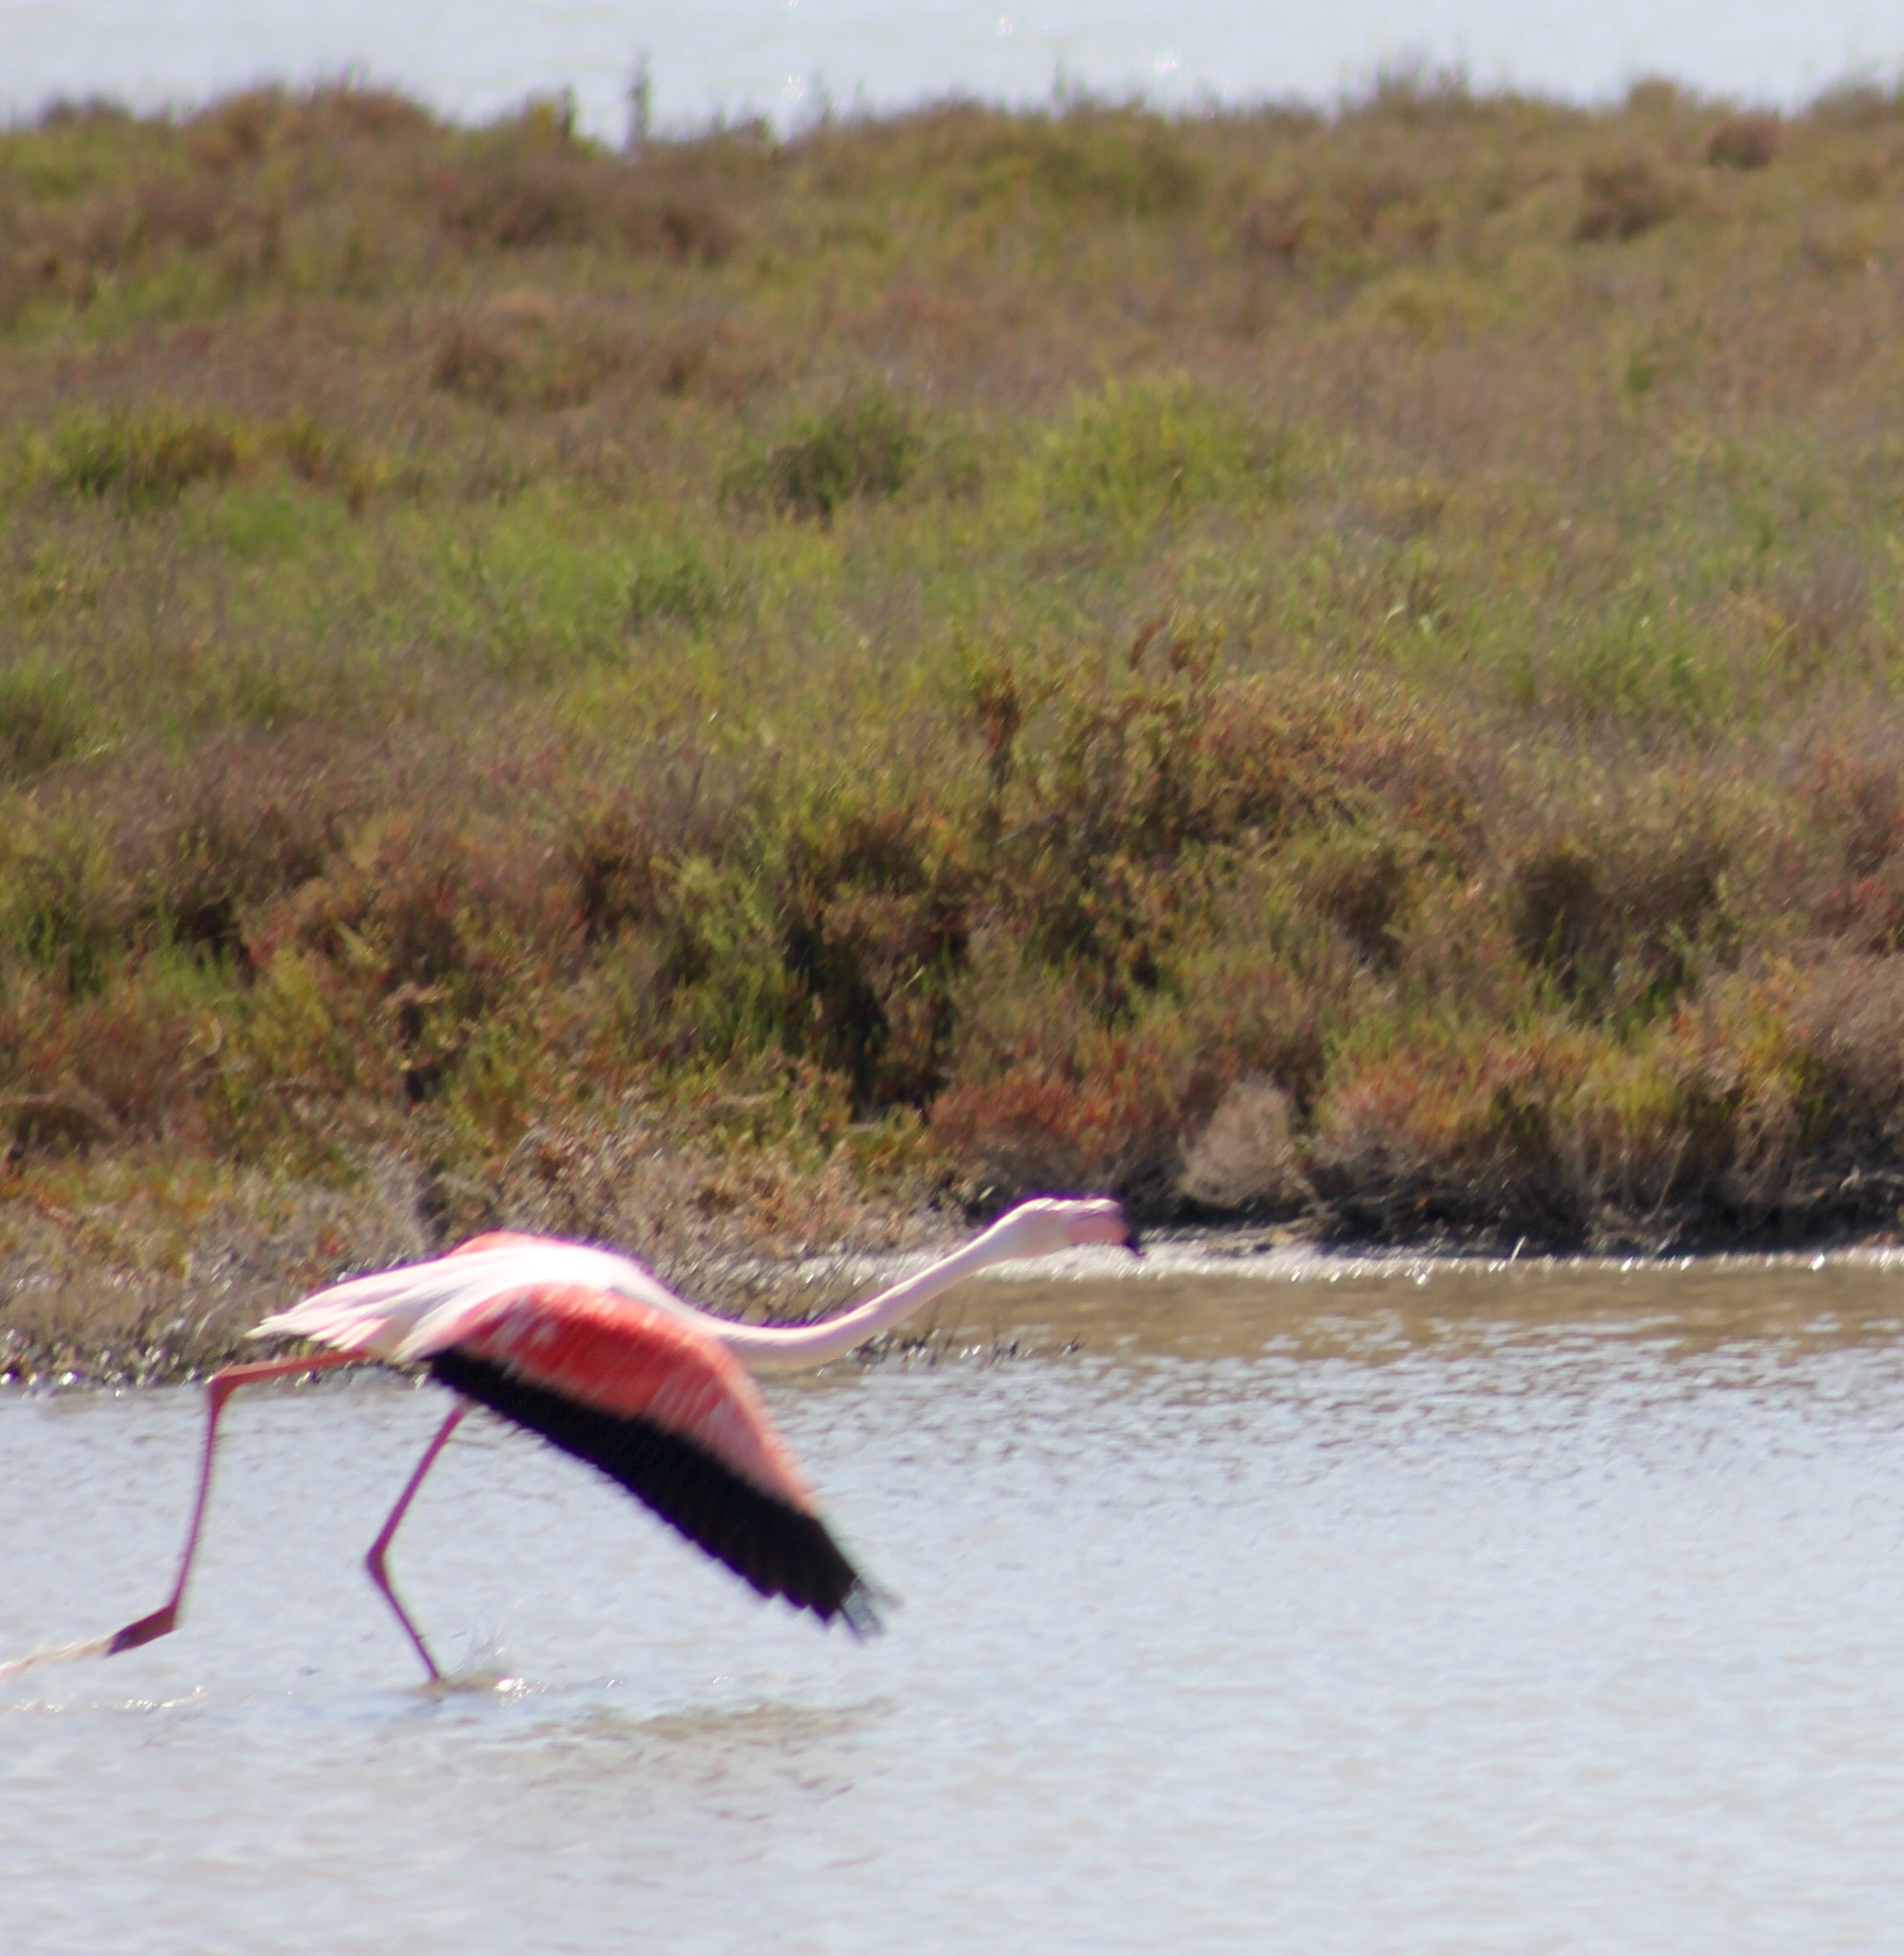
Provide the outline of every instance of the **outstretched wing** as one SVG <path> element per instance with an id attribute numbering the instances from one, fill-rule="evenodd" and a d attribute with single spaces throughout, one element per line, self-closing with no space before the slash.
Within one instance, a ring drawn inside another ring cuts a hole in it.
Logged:
<path id="1" fill-rule="evenodd" d="M 838 1616 L 858 1633 L 878 1627 L 875 1596 L 816 1515 L 811 1491 L 773 1429 L 752 1380 L 721 1346 L 690 1324 L 642 1303 L 583 1285 L 538 1284 L 497 1303 L 468 1335 L 426 1359 L 433 1377 L 595 1466 L 636 1496 L 676 1530 L 768 1597 L 778 1596 L 828 1622 Z"/>
<path id="2" fill-rule="evenodd" d="M 660 1313 L 690 1318 L 697 1315 L 639 1263 L 611 1251 L 556 1239 L 499 1232 L 477 1236 L 447 1255 L 423 1263 L 360 1276 L 328 1287 L 259 1324 L 250 1336 L 299 1336 L 370 1358 L 406 1362 L 427 1356 L 463 1339 L 508 1299 L 537 1285 L 586 1286 Z"/>

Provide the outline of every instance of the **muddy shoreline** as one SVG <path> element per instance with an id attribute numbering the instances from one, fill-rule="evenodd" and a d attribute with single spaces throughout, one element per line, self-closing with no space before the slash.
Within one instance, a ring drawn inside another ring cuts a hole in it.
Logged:
<path id="1" fill-rule="evenodd" d="M 198 1379 L 225 1365 L 260 1355 L 248 1330 L 266 1313 L 338 1277 L 432 1254 L 434 1246 L 390 1228 L 385 1218 L 381 1251 L 320 1270 L 286 1244 L 253 1244 L 248 1256 L 216 1244 L 188 1270 L 132 1273 L 78 1264 L 26 1269 L 16 1257 L 0 1294 L 0 1390 L 29 1393 L 171 1384 Z M 954 1302 L 862 1354 L 862 1363 L 937 1353 L 941 1321 L 958 1318 L 957 1299 L 984 1286 L 1177 1284 L 1187 1280 L 1290 1284 L 1431 1281 L 1442 1275 L 1567 1273 L 1904 1266 L 1904 1244 L 1894 1232 L 1846 1234 L 1807 1244 L 1743 1242 L 1683 1249 L 1591 1251 L 1426 1238 L 1413 1244 L 1333 1239 L 1297 1224 L 1186 1223 L 1144 1231 L 1142 1259 L 1093 1250 L 981 1272 Z M 905 1247 L 837 1247 L 815 1254 L 762 1256 L 727 1244 L 652 1260 L 684 1294 L 738 1317 L 786 1322 L 828 1315 L 959 1240 L 960 1226 L 941 1214 L 912 1218 Z"/>

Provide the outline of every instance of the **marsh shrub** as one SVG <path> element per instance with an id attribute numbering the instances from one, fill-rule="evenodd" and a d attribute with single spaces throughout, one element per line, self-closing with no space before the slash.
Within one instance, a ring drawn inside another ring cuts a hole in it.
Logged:
<path id="1" fill-rule="evenodd" d="M 512 1213 L 637 1242 L 719 1221 L 724 1245 L 796 1243 L 852 1206 L 1113 1183 L 1157 1213 L 1308 1209 L 1331 1228 L 1657 1244 L 1685 1231 L 1892 1223 L 1904 1195 L 1904 776 L 1894 711 L 1900 472 L 1887 437 L 1896 361 L 1884 270 L 1903 237 L 1888 93 L 1792 116 L 1767 184 L 1761 138 L 1670 89 L 1594 111 L 1389 81 L 1338 110 L 1164 116 L 1073 101 L 1032 115 L 954 104 L 781 133 L 750 121 L 608 156 L 553 101 L 474 130 L 366 90 L 256 91 L 182 118 L 77 115 L 0 135 L 0 318 L 16 341 L 0 490 L 0 1148 L 14 1148 L 0 1235 L 112 1209 L 94 1174 L 135 1157 L 368 1191 L 392 1159 L 413 1226 L 447 1232 Z M 59 1109 L 98 1104 L 95 1162 L 58 1157 Z M 1645 237 L 1698 198 L 1717 222 L 1677 226 L 1669 267 Z"/>
<path id="2" fill-rule="evenodd" d="M 265 965 L 285 945 L 294 945 L 333 961 L 385 996 L 405 989 L 437 993 L 465 1010 L 492 1002 L 517 979 L 545 978 L 572 968 L 584 936 L 572 884 L 553 870 L 557 861 L 537 840 L 497 830 L 479 831 L 417 816 L 391 817 L 264 916 L 251 943 L 254 962 Z"/>
<path id="3" fill-rule="evenodd" d="M 1600 1053 L 1600 1041 L 1577 1029 L 1550 1022 L 1511 1030 L 1426 1026 L 1408 1032 L 1373 1026 L 1340 1055 L 1316 1113 L 1307 1170 L 1340 1228 L 1398 1238 L 1492 1226 L 1546 1242 L 1579 1243 L 1586 1229 L 1580 1188 L 1562 1172 L 1558 1132 L 1572 1094 Z"/>
<path id="4" fill-rule="evenodd" d="M 314 738 L 229 740 L 206 745 L 191 767 L 155 765 L 136 770 L 102 801 L 113 812 L 116 856 L 125 865 L 133 891 L 133 929 L 140 939 L 180 943 L 248 965 L 245 936 L 273 904 L 321 876 L 344 849 L 355 822 L 371 804 L 371 784 Z"/>
<path id="5" fill-rule="evenodd" d="M 1109 684 L 1081 672 L 1047 684 L 1034 742 L 1021 734 L 993 762 L 1004 785 L 996 808 L 998 870 L 992 902 L 1036 955 L 1069 971 L 1112 1016 L 1160 987 L 1182 947 L 1203 942 L 1225 885 L 1255 853 L 1306 835 L 1317 878 L 1314 894 L 1375 939 L 1385 939 L 1401 907 L 1397 868 L 1419 855 L 1460 859 L 1471 844 L 1471 819 L 1459 760 L 1438 731 L 1370 688 L 1218 678 L 1194 637 L 1165 634 L 1164 673 Z M 1360 861 L 1351 831 L 1361 822 L 1378 839 L 1386 820 L 1399 828 L 1390 861 L 1381 841 Z M 1301 882 L 1301 852 L 1278 871 L 1284 885 Z M 1324 846 L 1314 835 L 1339 828 L 1344 838 Z"/>
<path id="6" fill-rule="evenodd" d="M 1684 201 L 1682 192 L 1648 157 L 1635 153 L 1589 163 L 1582 172 L 1582 204 L 1574 234 L 1580 242 L 1624 242 L 1640 236 L 1676 215 Z"/>
<path id="7" fill-rule="evenodd" d="M 440 172 L 434 181 L 442 229 L 472 248 L 511 252 L 591 243 L 686 264 L 718 265 L 731 254 L 740 239 L 740 226 L 714 192 L 706 187 L 666 181 L 636 168 L 562 149 L 505 149 L 487 162 L 466 169 Z"/>
<path id="8" fill-rule="evenodd" d="M 116 965 L 122 961 L 129 938 L 123 881 L 92 823 L 53 814 L 17 821 L 0 840 L 0 950 L 48 980 L 55 989 L 71 996 L 92 993 L 107 983 Z"/>
<path id="9" fill-rule="evenodd" d="M 1795 978 L 1788 1012 L 1794 1046 L 1803 1058 L 1811 1117 L 1834 1150 L 1871 1168 L 1890 1166 L 1904 1132 L 1904 957 L 1852 954 L 1826 957 Z"/>
<path id="10" fill-rule="evenodd" d="M 1764 169 L 1776 159 L 1782 146 L 1783 127 L 1780 117 L 1766 114 L 1750 114 L 1729 117 L 1714 130 L 1704 151 L 1708 165 L 1742 170 Z"/>
<path id="11" fill-rule="evenodd" d="M 1819 833 L 1823 855 L 1791 898 L 1808 911 L 1815 927 L 1851 951 L 1890 952 L 1904 945 L 1904 768 L 1888 756 L 1859 754 L 1832 745 L 1811 755 L 1800 786 Z"/>
<path id="12" fill-rule="evenodd" d="M 1312 217 L 1301 189 L 1290 184 L 1268 191 L 1250 205 L 1238 221 L 1232 235 L 1238 250 L 1247 255 L 1259 256 L 1272 264 L 1285 267 L 1292 266 L 1310 233 Z"/>
<path id="13" fill-rule="evenodd" d="M 881 388 L 868 388 L 850 393 L 831 406 L 794 421 L 761 453 L 748 457 L 730 471 L 723 487 L 728 500 L 743 506 L 765 506 L 828 524 L 841 505 L 854 499 L 879 500 L 897 495 L 913 474 L 923 448 L 923 434 L 913 409 Z"/>
<path id="14" fill-rule="evenodd" d="M 482 169 L 442 177 L 437 184 L 441 220 L 445 231 L 468 244 L 500 251 L 585 242 L 597 233 L 603 219 L 598 178 L 584 165 L 551 156 L 503 158 Z"/>
<path id="15" fill-rule="evenodd" d="M 215 102 L 180 125 L 180 146 L 186 158 L 197 167 L 220 175 L 250 170 L 278 152 L 343 144 L 391 144 L 426 137 L 439 127 L 428 110 L 400 95 L 348 81 L 321 83 L 300 94 L 273 85 L 247 89 Z"/>
<path id="16" fill-rule="evenodd" d="M 1029 120 L 1006 139 L 1029 164 L 1033 181 L 1047 197 L 1067 209 L 1149 219 L 1174 215 L 1195 206 L 1204 192 L 1205 171 L 1169 123 L 1122 112 L 1085 112 L 1047 120 Z"/>
<path id="17" fill-rule="evenodd" d="M 627 929 L 646 923 L 658 915 L 671 866 L 669 850 L 649 809 L 625 793 L 591 798 L 567 815 L 562 849 L 576 888 L 576 905 L 586 940 L 591 945 L 610 943 Z"/>
<path id="18" fill-rule="evenodd" d="M 633 253 L 669 258 L 679 264 L 710 266 L 725 264 L 739 246 L 743 236 L 740 223 L 714 191 L 688 186 L 661 188 L 644 187 L 622 195 L 613 204 L 613 227 L 621 243 Z"/>
<path id="19" fill-rule="evenodd" d="M 181 134 L 185 155 L 200 167 L 220 173 L 258 161 L 270 144 L 287 104 L 282 91 L 257 88 L 227 97 L 186 125 Z"/>
<path id="20" fill-rule="evenodd" d="M 458 322 L 445 329 L 439 336 L 429 369 L 432 384 L 442 391 L 473 401 L 498 413 L 506 412 L 518 397 L 529 354 L 519 335 L 478 322 Z"/>
<path id="21" fill-rule="evenodd" d="M 1590 827 L 1549 835 L 1526 847 L 1509 868 L 1508 896 L 1515 945 L 1528 965 L 1549 976 L 1561 994 L 1592 1013 L 1656 1009 L 1692 984 L 1701 954 L 1728 934 L 1725 874 L 1731 846 L 1722 828 L 1693 810 L 1677 816 L 1599 819 Z"/>
<path id="22" fill-rule="evenodd" d="M 976 1205 L 991 1209 L 1028 1193 L 1093 1186 L 1118 1189 L 1140 1212 L 1169 1211 L 1180 1164 L 1179 1133 L 1186 1118 L 1195 1119 L 1212 1095 L 1178 1023 L 1167 1013 L 1130 1026 L 1090 1031 L 1068 1052 L 1037 1052 L 1013 1060 L 988 1078 L 957 1080 L 931 1106 L 931 1133 L 962 1169 L 962 1194 Z"/>
<path id="23" fill-rule="evenodd" d="M 144 185 L 124 214 L 116 239 L 103 218 L 93 235 L 93 254 L 103 269 L 128 265 L 147 251 L 175 245 L 188 252 L 205 252 L 218 245 L 240 247 L 224 261 L 233 268 L 264 271 L 276 266 L 283 245 L 283 212 L 276 204 L 240 198 L 215 183 L 157 181 Z"/>
<path id="24" fill-rule="evenodd" d="M 1413 891 L 1417 853 L 1392 834 L 1368 824 L 1354 823 L 1317 838 L 1293 863 L 1295 882 L 1313 905 L 1343 933 L 1362 958 L 1377 966 L 1393 965 L 1400 950 L 1400 924 Z"/>
<path id="25" fill-rule="evenodd" d="M 859 800 L 810 816 L 792 839 L 779 903 L 786 967 L 804 997 L 800 1051 L 844 1076 L 860 1109 L 924 1104 L 944 1081 L 956 1019 L 953 991 L 965 961 L 979 888 L 977 858 L 961 830 L 924 799 Z"/>
<path id="26" fill-rule="evenodd" d="M 18 1078 L 58 1083 L 61 1096 L 103 1111 L 121 1130 L 144 1137 L 168 1136 L 184 1144 L 202 1146 L 206 1137 L 198 1091 L 195 1045 L 201 1015 L 192 973 L 170 967 L 161 958 L 129 968 L 126 984 L 74 998 L 51 989 L 22 990 L 11 1010 L 0 1011 L 0 1045 L 11 1046 Z"/>

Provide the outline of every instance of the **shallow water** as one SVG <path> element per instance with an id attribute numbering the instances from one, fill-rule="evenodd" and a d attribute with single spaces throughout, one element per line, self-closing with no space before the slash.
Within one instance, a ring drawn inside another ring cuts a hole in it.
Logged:
<path id="1" fill-rule="evenodd" d="M 445 1656 L 507 1684 L 429 1693 L 357 1560 L 440 1410 L 440 1395 L 377 1377 L 240 1398 L 185 1626 L 141 1653 L 26 1674 L 0 1688 L 0 1942 L 10 1951 L 730 1950 L 763 1937 L 784 1951 L 1128 1950 L 1782 1952 L 1904 1947 L 1904 1267 L 1413 1270 L 1286 1282 L 1203 1272 L 967 1287 L 937 1364 L 853 1369 L 770 1391 L 775 1413 L 866 1564 L 905 1599 L 886 1638 L 863 1648 L 757 1603 L 588 1471 L 523 1437 L 471 1422 L 422 1496 L 394 1554 L 399 1580 Z M 190 1391 L 0 1401 L 0 1655 L 110 1627 L 160 1600 L 189 1493 L 200 1397 Z"/>

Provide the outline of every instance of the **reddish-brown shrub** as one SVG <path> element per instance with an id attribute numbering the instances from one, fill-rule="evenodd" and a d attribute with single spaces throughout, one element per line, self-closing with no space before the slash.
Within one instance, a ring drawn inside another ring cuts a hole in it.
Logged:
<path id="1" fill-rule="evenodd" d="M 1249 207 L 1237 226 L 1237 242 L 1241 249 L 1285 267 L 1293 264 L 1309 232 L 1311 217 L 1299 189 L 1286 188 L 1264 195 Z"/>
<path id="2" fill-rule="evenodd" d="M 15 988 L 0 1013 L 0 1052 L 7 1055 L 5 1076 L 15 1093 L 60 1097 L 101 1108 L 124 1133 L 141 1136 L 166 1136 L 201 1144 L 206 1137 L 197 1112 L 197 1083 L 208 1049 L 201 1017 L 159 969 L 128 965 L 116 974 L 118 982 L 91 996 L 74 999 L 50 988 Z"/>
<path id="3" fill-rule="evenodd" d="M 1216 681 L 1188 668 L 1166 683 L 1140 683 L 1119 692 L 1088 684 L 1047 691 L 1044 711 L 1057 725 L 1038 745 L 1019 737 L 1012 781 L 998 804 L 1000 880 L 995 900 L 1041 956 L 1090 974 L 1104 1012 L 1114 1015 L 1155 988 L 1185 928 L 1234 855 L 1295 834 L 1378 815 L 1414 833 L 1416 848 L 1458 857 L 1472 847 L 1472 819 L 1461 772 L 1442 734 L 1423 717 L 1347 686 L 1279 686 L 1263 680 Z M 1373 883 L 1342 863 L 1334 896 L 1379 937 L 1386 930 L 1399 891 L 1376 851 Z"/>
<path id="4" fill-rule="evenodd" d="M 537 304 L 539 294 L 522 293 L 498 303 L 480 315 L 452 322 L 438 332 L 430 369 L 433 385 L 500 413 L 524 402 L 550 412 L 585 405 L 613 375 L 638 363 L 642 351 L 625 334 L 583 318 L 558 323 L 553 308 Z"/>
<path id="5" fill-rule="evenodd" d="M 667 257 L 683 263 L 719 264 L 730 254 L 740 236 L 735 221 L 709 192 L 666 183 L 638 169 L 558 151 L 502 154 L 477 168 L 439 170 L 431 181 L 444 230 L 470 244 L 503 251 L 592 242 L 616 243 L 634 253 Z"/>
<path id="6" fill-rule="evenodd" d="M 1858 951 L 1888 952 L 1904 946 L 1904 768 L 1889 757 L 1866 755 L 1843 747 L 1825 747 L 1812 754 L 1798 791 L 1829 851 L 1822 872 L 1807 879 L 1801 894 L 1818 927 Z"/>
<path id="7" fill-rule="evenodd" d="M 1809 1142 L 1824 1142 L 1828 1156 L 1851 1159 L 1864 1168 L 1895 1174 L 1896 1150 L 1904 1138 L 1904 959 L 1894 955 L 1832 956 L 1804 972 L 1792 985 L 1788 1012 L 1794 1045 L 1804 1057 L 1808 1074 Z"/>
<path id="8" fill-rule="evenodd" d="M 656 915 L 668 873 L 666 856 L 651 814 L 624 795 L 582 805 L 569 816 L 564 848 L 576 889 L 576 903 L 585 938 L 592 945 L 611 940 L 628 926 L 644 924 Z"/>
<path id="9" fill-rule="evenodd" d="M 974 862 L 957 831 L 923 799 L 841 810 L 812 821 L 798 837 L 790 860 L 782 907 L 785 960 L 808 1005 L 803 1050 L 845 1074 L 861 1108 L 923 1102 L 941 1085 L 954 1026 L 952 985 L 965 958 L 976 883 Z"/>
<path id="10" fill-rule="evenodd" d="M 184 126 L 180 138 L 187 157 L 201 167 L 221 173 L 256 162 L 264 153 L 290 107 L 286 97 L 279 88 L 260 88 L 225 96 Z"/>
<path id="11" fill-rule="evenodd" d="M 1759 113 L 1730 117 L 1714 130 L 1706 144 L 1705 159 L 1708 165 L 1747 171 L 1765 168 L 1776 159 L 1782 145 L 1783 124 L 1776 115 Z"/>
<path id="12" fill-rule="evenodd" d="M 1350 826 L 1318 839 L 1294 866 L 1297 883 L 1313 906 L 1341 929 L 1363 959 L 1381 967 L 1393 965 L 1400 951 L 1400 924 L 1410 894 L 1412 864 L 1393 835 L 1361 826 Z"/>
<path id="13" fill-rule="evenodd" d="M 1547 1023 L 1516 1031 L 1420 1034 L 1369 1053 L 1347 1055 L 1334 1071 L 1319 1103 L 1308 1170 L 1338 1228 L 1392 1239 L 1417 1238 L 1442 1230 L 1493 1229 L 1562 1243 L 1578 1243 L 1588 1227 L 1579 1189 L 1563 1171 L 1559 1132 L 1565 1103 L 1603 1050 L 1599 1040 L 1576 1029 Z"/>
<path id="14" fill-rule="evenodd" d="M 516 335 L 473 322 L 454 322 L 438 337 L 430 371 L 432 383 L 441 390 L 477 402 L 497 412 L 506 411 L 518 394 L 521 373 L 528 361 L 527 350 Z"/>
<path id="15" fill-rule="evenodd" d="M 389 820 L 367 844 L 268 911 L 246 944 L 254 964 L 262 968 L 286 947 L 302 947 L 333 966 L 359 989 L 385 1003 L 405 1050 L 405 1082 L 413 1099 L 435 1091 L 461 1047 L 468 1020 L 497 1008 L 507 995 L 574 970 L 585 936 L 571 882 L 552 870 L 552 851 L 510 838 L 476 836 L 409 817 Z"/>
<path id="16" fill-rule="evenodd" d="M 1169 1210 L 1174 1204 L 1180 1128 L 1201 1111 L 1191 1095 L 1188 1058 L 1167 1022 L 1103 1036 L 1061 1067 L 1047 1059 L 1027 1058 L 990 1081 L 954 1083 L 932 1105 L 929 1121 L 934 1138 L 952 1159 L 966 1201 L 989 1208 L 1029 1193 L 1116 1190 L 1140 1208 Z"/>
<path id="17" fill-rule="evenodd" d="M 1582 204 L 1574 233 L 1582 242 L 1624 242 L 1644 233 L 1675 215 L 1683 203 L 1683 194 L 1648 157 L 1635 153 L 1587 165 L 1582 177 Z"/>

